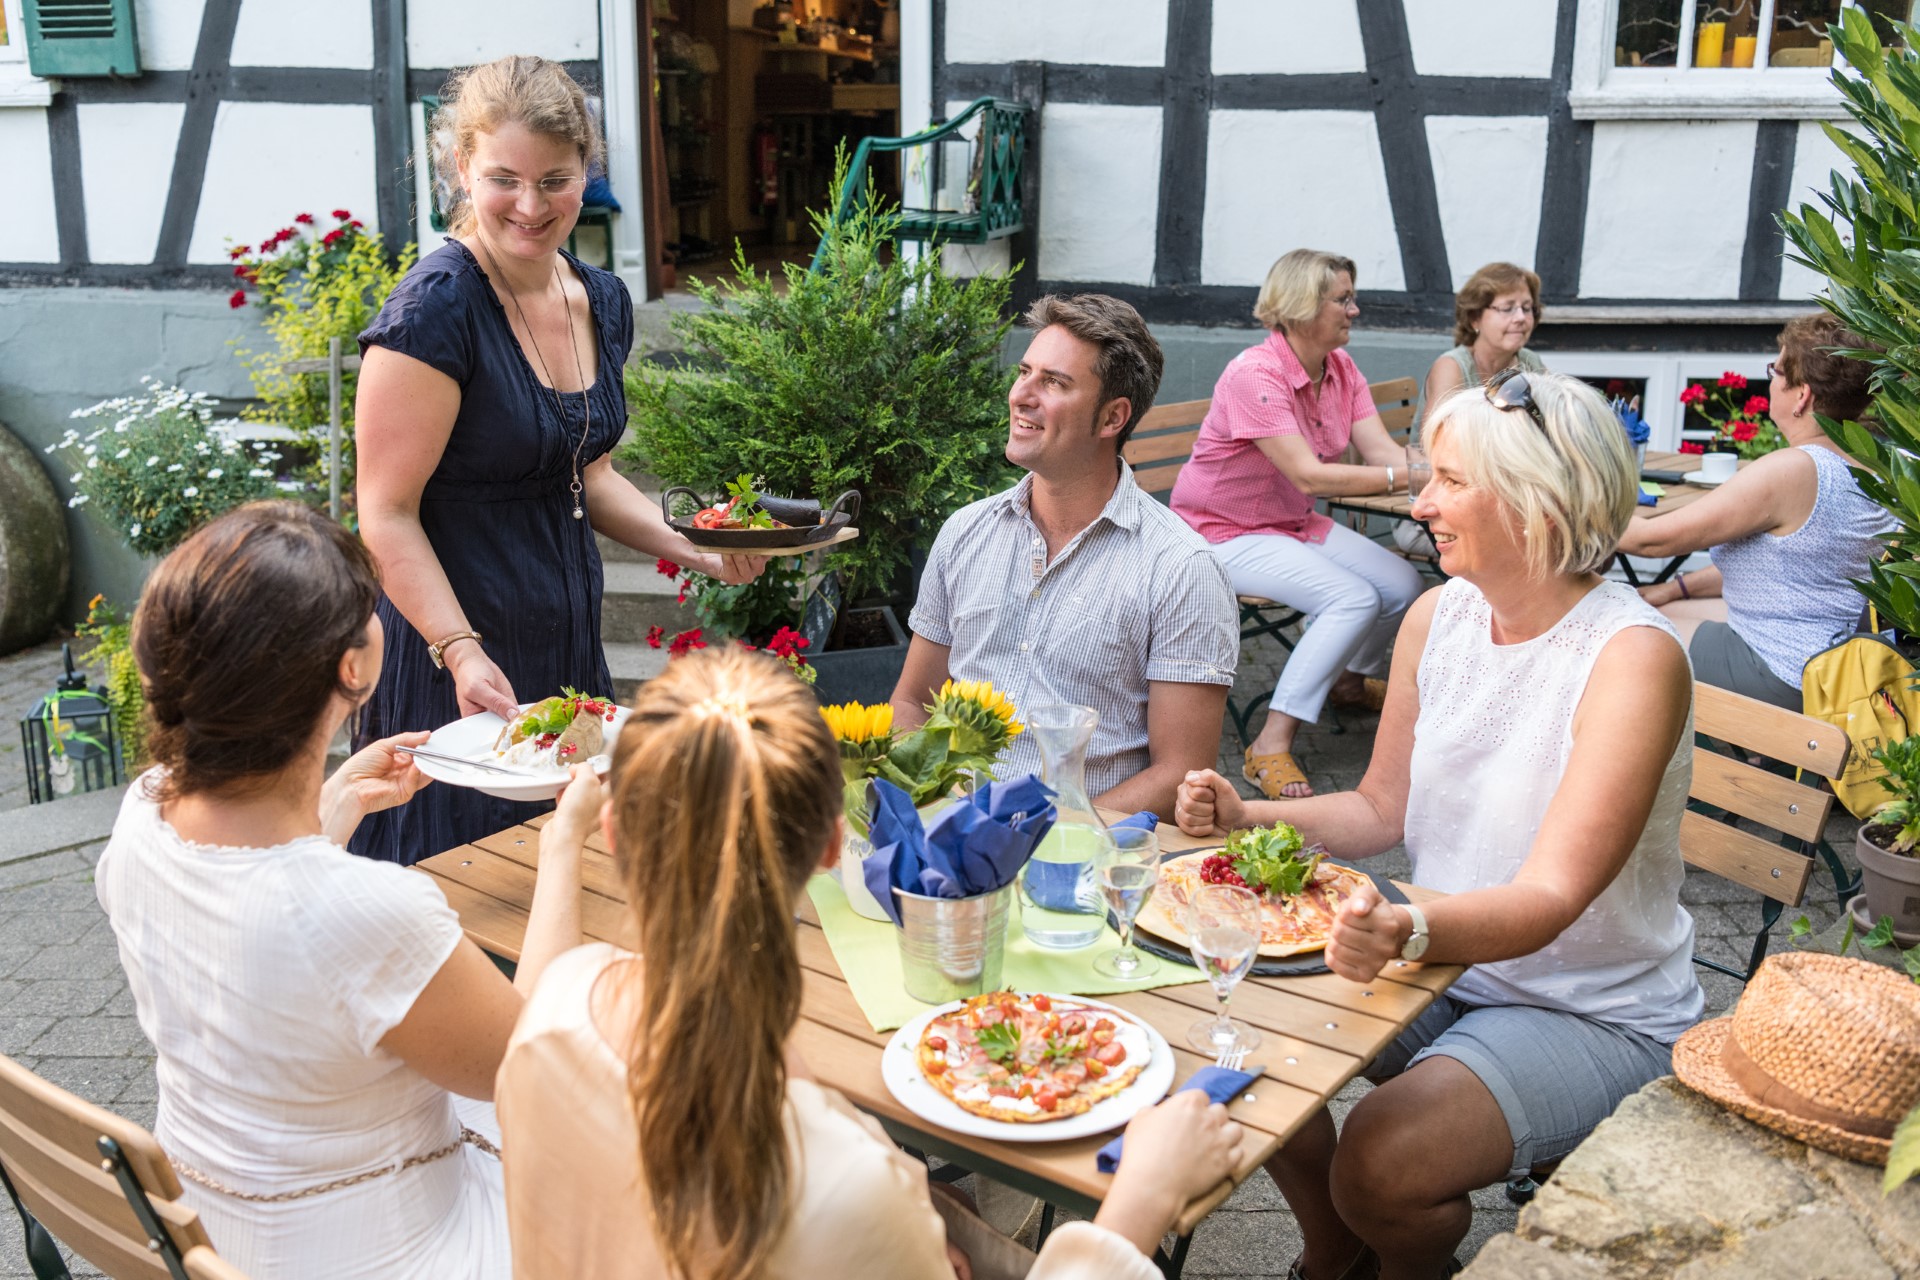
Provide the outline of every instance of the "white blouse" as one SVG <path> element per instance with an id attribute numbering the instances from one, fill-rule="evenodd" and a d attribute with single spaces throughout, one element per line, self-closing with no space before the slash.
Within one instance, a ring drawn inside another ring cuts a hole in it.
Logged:
<path id="1" fill-rule="evenodd" d="M 453 1098 L 377 1043 L 406 1015 L 461 938 L 459 921 L 430 877 L 356 856 L 318 835 L 271 848 L 210 847 L 185 840 L 164 820 L 146 790 L 157 770 L 132 785 L 96 872 L 96 892 L 114 930 L 142 1029 L 156 1047 L 159 1100 L 155 1134 L 173 1159 L 231 1188 L 258 1195 L 307 1188 L 439 1150 L 460 1138 Z M 505 1280 L 511 1269 L 499 1160 L 462 1145 L 451 1156 L 324 1194 L 271 1204 L 240 1200 L 182 1178 L 187 1203 L 199 1213 L 218 1251 L 244 1272 L 278 1279 Z"/>
<path id="2" fill-rule="evenodd" d="M 1678 638 L 1671 624 L 1624 584 L 1602 581 L 1545 634 L 1513 645 L 1493 643 L 1491 609 L 1477 587 L 1456 577 L 1442 588 L 1418 671 L 1420 709 L 1415 731 L 1405 837 L 1415 883 L 1451 894 L 1509 883 L 1532 851 L 1543 817 L 1561 782 L 1573 747 L 1572 721 L 1600 651 L 1621 629 L 1648 625 Z M 1684 870 L 1677 834 L 1691 784 L 1692 713 L 1668 762 L 1644 831 L 1619 875 L 1569 928 L 1547 946 L 1527 956 L 1470 967 L 1449 993 L 1470 1004 L 1535 1006 L 1565 1010 L 1624 1026 L 1669 1044 L 1700 1017 L 1705 999 L 1692 970 L 1693 921 L 1678 901 Z"/>

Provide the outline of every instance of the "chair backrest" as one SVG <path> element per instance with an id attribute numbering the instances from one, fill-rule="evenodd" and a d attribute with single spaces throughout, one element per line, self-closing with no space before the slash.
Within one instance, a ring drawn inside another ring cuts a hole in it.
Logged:
<path id="1" fill-rule="evenodd" d="M 1200 426 L 1210 409 L 1211 398 L 1155 406 L 1137 425 L 1123 452 L 1141 488 L 1163 502 L 1169 497 L 1182 467 L 1191 456 Z M 1371 395 L 1390 434 L 1403 443 L 1414 419 L 1418 382 L 1410 377 L 1370 384 Z"/>
<path id="2" fill-rule="evenodd" d="M 1810 852 L 1820 840 L 1834 799 L 1832 794 L 1696 744 L 1690 799 L 1737 816 L 1779 833 L 1784 840 L 1778 843 L 1690 809 L 1682 818 L 1680 844 L 1686 863 L 1714 872 L 1787 906 L 1800 904 L 1814 864 Z M 1822 777 L 1840 776 L 1850 745 L 1844 732 L 1830 724 L 1698 681 L 1693 688 L 1696 733 Z"/>
<path id="3" fill-rule="evenodd" d="M 249 1280 L 245 1273 L 233 1266 L 208 1247 L 202 1246 L 190 1251 L 182 1258 L 189 1280 Z"/>
<path id="4" fill-rule="evenodd" d="M 26 1209 L 58 1240 L 116 1280 L 139 1277 L 169 1280 L 173 1273 L 140 1223 L 116 1175 L 103 1166 L 102 1138 L 115 1142 L 179 1254 L 211 1245 L 195 1212 L 179 1202 L 182 1186 L 157 1141 L 147 1130 L 42 1079 L 12 1059 L 0 1055 L 0 1165 Z"/>

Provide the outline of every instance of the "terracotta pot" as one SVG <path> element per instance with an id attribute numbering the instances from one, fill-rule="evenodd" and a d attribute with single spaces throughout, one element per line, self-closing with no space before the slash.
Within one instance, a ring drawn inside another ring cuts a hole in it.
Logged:
<path id="1" fill-rule="evenodd" d="M 1876 922 L 1884 916 L 1892 916 L 1895 932 L 1906 934 L 1920 932 L 1920 857 L 1891 852 L 1870 838 L 1869 831 L 1890 835 L 1892 828 L 1861 825 L 1856 836 L 1856 855 L 1862 871 L 1862 890 L 1870 917 Z"/>

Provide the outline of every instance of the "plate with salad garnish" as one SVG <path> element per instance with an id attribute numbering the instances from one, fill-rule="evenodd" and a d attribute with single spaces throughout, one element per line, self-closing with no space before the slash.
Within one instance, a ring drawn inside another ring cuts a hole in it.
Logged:
<path id="1" fill-rule="evenodd" d="M 419 770 L 439 782 L 471 788 L 502 799 L 525 801 L 552 800 L 565 785 L 573 765 L 588 762 L 604 773 L 614 741 L 630 712 L 607 698 L 592 696 L 567 688 L 559 695 L 523 705 L 511 722 L 492 712 L 477 713 L 436 729 L 414 759 Z"/>
<path id="2" fill-rule="evenodd" d="M 856 537 L 860 498 L 858 491 L 845 491 L 826 509 L 816 500 L 779 497 L 761 492 L 763 485 L 751 475 L 742 475 L 726 485 L 726 496 L 709 503 L 690 487 L 674 486 L 662 493 L 662 508 L 669 526 L 703 549 L 732 553 L 767 555 L 799 554 Z M 690 515 L 674 515 L 674 498 L 689 498 L 695 507 Z"/>

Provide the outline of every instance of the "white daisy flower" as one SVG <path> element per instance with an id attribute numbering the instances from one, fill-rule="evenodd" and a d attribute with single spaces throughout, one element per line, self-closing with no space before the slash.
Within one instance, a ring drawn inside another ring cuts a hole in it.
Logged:
<path id="1" fill-rule="evenodd" d="M 182 490 L 182 497 L 189 498 L 197 497 L 200 491 L 197 486 L 189 486 Z"/>
<path id="2" fill-rule="evenodd" d="M 220 479 L 223 475 L 223 469 L 217 467 L 211 469 L 206 472 L 206 478 L 211 479 Z"/>

